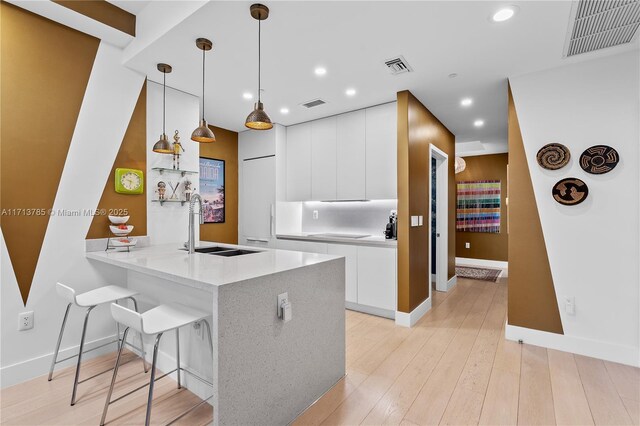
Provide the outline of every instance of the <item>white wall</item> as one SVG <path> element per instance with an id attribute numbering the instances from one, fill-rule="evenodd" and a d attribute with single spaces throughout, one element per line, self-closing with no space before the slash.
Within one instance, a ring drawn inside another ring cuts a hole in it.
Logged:
<path id="1" fill-rule="evenodd" d="M 188 231 L 188 204 L 175 203 L 169 202 L 162 204 L 150 201 L 159 197 L 156 191 L 159 180 L 167 183 L 166 194 L 167 199 L 172 192 L 168 182 L 180 183 L 176 194 L 182 198 L 184 186 L 181 182 L 188 178 L 199 193 L 199 185 L 198 174 L 191 174 L 183 177 L 179 174 L 165 172 L 161 175 L 151 168 L 156 167 L 172 168 L 172 155 L 159 154 L 152 151 L 153 146 L 158 140 L 162 132 L 162 85 L 149 81 L 147 85 L 147 196 L 147 231 L 152 244 L 175 243 L 179 245 L 187 241 Z M 180 159 L 180 169 L 199 172 L 199 143 L 195 142 L 190 139 L 192 131 L 198 126 L 199 110 L 199 99 L 192 95 L 167 87 L 166 94 L 166 134 L 172 143 L 175 130 L 179 131 L 180 141 L 185 150 Z M 199 226 L 196 226 L 196 239 L 199 234 Z"/>
<path id="2" fill-rule="evenodd" d="M 516 328 L 508 329 L 508 336 L 515 339 L 527 335 L 526 341 L 639 366 L 639 239 L 639 103 L 639 55 L 637 51 L 511 78 L 510 82 L 520 125 L 547 249 L 565 336 L 547 336 Z M 591 175 L 581 169 L 578 162 L 580 154 L 587 148 L 597 144 L 610 145 L 618 151 L 622 160 L 613 171 L 603 175 Z M 563 177 L 578 177 L 589 186 L 589 197 L 582 204 L 571 207 L 563 206 L 555 202 L 551 195 L 552 186 Z M 568 165 L 557 171 L 544 170 L 536 163 L 536 154 L 540 147 L 551 142 L 560 142 L 570 149 L 572 158 Z M 564 305 L 565 296 L 575 297 L 575 315 L 567 315 Z"/>
<path id="3" fill-rule="evenodd" d="M 51 359 L 66 304 L 55 294 L 55 281 L 63 281 L 81 292 L 107 283 L 116 284 L 125 282 L 126 276 L 120 271 L 91 263 L 85 259 L 85 238 L 93 217 L 81 215 L 70 217 L 54 216 L 50 218 L 26 307 L 23 305 L 4 240 L 1 246 L 1 345 L 0 360 L 2 388 L 46 373 Z M 145 77 L 121 66 L 121 50 L 102 42 L 99 47 L 85 93 L 54 203 L 53 210 L 79 210 L 96 208 L 128 125 Z M 98 308 L 93 313 L 86 341 L 99 343 L 116 333 L 107 308 Z M 67 325 L 67 333 L 62 343 L 63 357 L 77 352 L 84 313 L 76 309 L 71 312 Z M 34 329 L 18 332 L 18 314 L 25 311 L 34 311 Z"/>

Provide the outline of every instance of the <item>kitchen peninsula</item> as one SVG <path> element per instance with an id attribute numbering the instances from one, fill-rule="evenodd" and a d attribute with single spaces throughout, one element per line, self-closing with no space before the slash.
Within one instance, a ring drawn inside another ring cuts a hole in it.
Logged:
<path id="1" fill-rule="evenodd" d="M 217 255 L 213 252 L 189 254 L 175 244 L 136 248 L 130 252 L 90 252 L 85 255 L 93 261 L 127 270 L 127 286 L 149 296 L 141 302 L 151 305 L 169 302 L 178 302 L 212 313 L 211 323 L 214 351 L 212 369 L 208 350 L 201 338 L 203 330 L 191 330 L 189 344 L 181 344 L 184 354 L 181 361 L 190 368 L 212 376 L 213 390 L 214 425 L 246 424 L 287 424 L 345 375 L 345 273 L 344 258 L 321 254 L 265 249 L 235 256 Z M 159 363 L 159 370 L 174 368 L 174 339 L 168 337 L 160 344 L 164 363 Z M 292 318 L 288 323 L 278 317 L 278 296 L 287 293 L 292 307 Z M 211 390 L 192 381 L 185 386 L 201 397 L 208 397 Z M 242 250 L 248 247 L 203 243 L 199 247 L 215 250 Z"/>

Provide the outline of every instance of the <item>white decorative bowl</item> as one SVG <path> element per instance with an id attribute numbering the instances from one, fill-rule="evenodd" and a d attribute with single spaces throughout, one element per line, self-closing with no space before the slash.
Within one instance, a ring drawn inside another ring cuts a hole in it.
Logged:
<path id="1" fill-rule="evenodd" d="M 130 217 L 131 216 L 117 216 L 109 215 L 108 218 L 111 223 L 115 225 L 122 224 L 126 224 Z"/>
<path id="2" fill-rule="evenodd" d="M 124 238 L 112 238 L 109 244 L 113 247 L 132 247 L 136 245 L 137 243 L 137 239 L 133 238 L 126 238 L 122 237 Z"/>
<path id="3" fill-rule="evenodd" d="M 134 227 L 133 225 L 127 225 L 127 229 L 120 229 L 116 226 L 110 225 L 110 229 L 113 234 L 117 236 L 125 236 L 132 232 L 132 231 Z"/>

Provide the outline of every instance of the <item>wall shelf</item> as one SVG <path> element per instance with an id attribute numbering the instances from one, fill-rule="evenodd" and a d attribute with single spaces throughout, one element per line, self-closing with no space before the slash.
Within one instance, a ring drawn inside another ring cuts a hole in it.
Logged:
<path id="1" fill-rule="evenodd" d="M 196 174 L 199 172 L 186 170 L 175 169 L 167 168 L 155 167 L 151 170 L 158 171 L 161 175 L 164 173 L 174 173 L 179 174 L 183 177 L 188 174 Z"/>
<path id="2" fill-rule="evenodd" d="M 163 200 L 153 199 L 152 202 L 159 202 L 161 206 L 162 205 L 165 203 L 181 203 L 181 205 L 184 205 L 187 201 L 184 200 L 172 199 Z"/>

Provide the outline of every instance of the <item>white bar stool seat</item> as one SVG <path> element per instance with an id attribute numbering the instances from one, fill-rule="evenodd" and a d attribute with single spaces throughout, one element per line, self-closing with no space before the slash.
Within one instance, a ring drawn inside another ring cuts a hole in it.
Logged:
<path id="1" fill-rule="evenodd" d="M 123 337 L 125 339 L 128 332 L 132 329 L 148 336 L 155 336 L 153 358 L 149 383 L 141 386 L 123 395 L 112 401 L 111 398 L 117 375 L 123 346 L 120 347 L 113 372 L 112 381 L 106 399 L 100 425 L 104 426 L 109 405 L 149 385 L 145 425 L 150 424 L 154 382 L 175 372 L 177 373 L 177 388 L 181 389 L 181 371 L 188 373 L 209 386 L 213 387 L 212 383 L 205 380 L 190 370 L 181 367 L 180 356 L 179 328 L 187 325 L 204 323 L 206 326 L 210 349 L 213 357 L 213 347 L 210 324 L 204 319 L 211 315 L 198 310 L 178 303 L 173 303 L 161 305 L 143 313 L 139 313 L 117 304 L 111 303 L 111 312 L 116 322 L 126 326 Z M 156 367 L 159 343 L 164 332 L 175 330 L 176 336 L 176 356 L 177 368 L 166 373 L 156 379 Z M 205 403 L 212 397 L 210 396 L 181 414 L 167 424 L 171 424 Z"/>
<path id="2" fill-rule="evenodd" d="M 131 299 L 137 312 L 137 301 L 134 296 L 138 295 L 138 292 L 129 289 L 114 285 L 109 285 L 97 288 L 83 293 L 77 294 L 74 288 L 72 288 L 59 282 L 56 285 L 56 290 L 59 296 L 68 302 L 58 338 L 49 373 L 48 380 L 52 380 L 55 365 L 72 358 L 77 357 L 76 369 L 71 401 L 71 406 L 75 405 L 77 388 L 80 383 L 89 380 L 110 370 L 106 370 L 81 381 L 79 379 L 82 357 L 83 354 L 107 345 L 113 343 L 117 342 L 119 348 L 125 344 L 125 338 L 122 339 L 122 344 L 120 344 L 120 332 L 119 325 L 117 325 L 117 339 L 98 346 L 84 352 L 84 345 L 89 315 L 94 308 L 100 305 L 116 302 L 127 299 Z M 78 354 L 59 360 L 57 359 L 69 312 L 72 305 L 82 308 L 86 308 L 86 311 Z M 133 347 L 139 350 L 143 363 L 144 371 L 147 371 L 144 350 Z"/>

